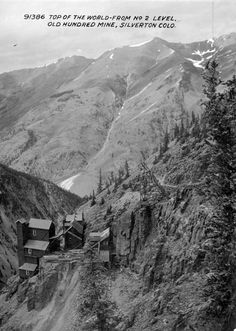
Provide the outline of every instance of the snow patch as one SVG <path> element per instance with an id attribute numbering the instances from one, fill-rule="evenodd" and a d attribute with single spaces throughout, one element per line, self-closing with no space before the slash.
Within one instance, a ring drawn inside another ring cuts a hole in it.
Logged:
<path id="1" fill-rule="evenodd" d="M 211 58 L 214 54 L 216 50 L 215 48 L 211 50 L 202 51 L 198 50 L 196 50 L 193 52 L 192 53 L 193 55 L 197 55 L 201 57 L 201 59 L 200 60 L 196 60 L 189 58 L 184 58 L 192 62 L 195 67 L 204 69 L 204 66 L 202 64 L 205 59 L 204 60 L 204 55 L 207 54 L 212 53 L 211 55 L 206 58 L 207 59 Z"/>
<path id="2" fill-rule="evenodd" d="M 192 53 L 194 55 L 198 55 L 202 57 L 203 56 L 208 53 L 212 53 L 216 51 L 215 47 L 214 49 L 205 51 L 200 52 L 202 51 L 198 50 L 197 50 Z"/>
<path id="3" fill-rule="evenodd" d="M 207 40 L 207 43 L 210 43 L 212 48 L 214 44 L 214 40 L 215 39 L 211 38 Z"/>
<path id="4" fill-rule="evenodd" d="M 73 186 L 74 182 L 75 179 L 80 176 L 80 172 L 79 174 L 73 176 L 63 181 L 59 184 L 60 187 L 66 190 L 71 190 L 69 189 Z"/>
<path id="5" fill-rule="evenodd" d="M 191 61 L 195 67 L 204 69 L 204 67 L 200 64 L 204 61 L 203 57 L 201 60 L 194 60 L 190 58 L 184 58 L 187 60 Z"/>
<path id="6" fill-rule="evenodd" d="M 213 57 L 213 55 L 211 55 L 205 58 L 208 60 Z"/>
<path id="7" fill-rule="evenodd" d="M 130 45 L 128 46 L 131 47 L 138 47 L 150 42 L 152 40 L 149 40 L 138 44 Z"/>

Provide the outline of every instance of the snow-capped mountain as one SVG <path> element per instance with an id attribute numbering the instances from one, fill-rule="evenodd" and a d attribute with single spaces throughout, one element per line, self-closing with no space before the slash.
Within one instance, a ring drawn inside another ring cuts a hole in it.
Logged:
<path id="1" fill-rule="evenodd" d="M 157 148 L 166 130 L 172 134 L 174 126 L 182 121 L 186 123 L 192 112 L 201 113 L 200 100 L 202 96 L 202 74 L 205 63 L 214 56 L 219 60 L 223 79 L 229 78 L 235 71 L 236 33 L 214 39 L 186 44 L 168 42 L 159 38 L 136 45 L 126 46 L 109 50 L 94 60 L 77 57 L 63 59 L 54 64 L 40 68 L 16 71 L 0 75 L 0 108 L 1 124 L 0 161 L 15 168 L 53 180 L 68 189 L 81 194 L 90 193 L 96 186 L 99 168 L 102 168 L 104 173 L 117 169 L 127 159 L 132 167 L 139 161 L 142 154 L 148 155 Z"/>

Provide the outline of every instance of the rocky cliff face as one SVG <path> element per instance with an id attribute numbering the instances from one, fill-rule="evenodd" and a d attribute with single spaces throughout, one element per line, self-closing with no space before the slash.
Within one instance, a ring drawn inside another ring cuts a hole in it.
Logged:
<path id="1" fill-rule="evenodd" d="M 128 179 L 119 188 L 115 194 L 104 194 L 105 206 L 99 206 L 99 198 L 96 205 L 92 207 L 84 206 L 85 217 L 92 221 L 91 227 L 96 230 L 111 225 L 114 247 L 116 257 L 121 265 L 129 267 L 134 274 L 126 280 L 130 287 L 124 291 L 129 291 L 129 306 L 124 314 L 127 319 L 122 330 L 143 330 L 152 331 L 197 330 L 201 331 L 226 330 L 233 330 L 231 322 L 225 323 L 226 319 L 220 312 L 210 310 L 211 301 L 206 290 L 211 276 L 206 257 L 209 253 L 206 249 L 207 236 L 206 231 L 207 225 L 212 214 L 212 206 L 206 199 L 204 191 L 204 174 L 208 164 L 208 147 L 203 142 L 190 139 L 187 143 L 174 145 L 166 152 L 163 158 L 156 163 L 154 154 L 147 162 L 167 193 L 166 197 L 162 198 L 157 187 L 150 181 L 147 188 L 146 201 L 140 203 L 139 199 L 140 181 L 139 173 Z M 114 295 L 119 305 L 124 289 L 118 282 Z M 112 213 L 107 217 L 106 208 L 112 204 Z M 133 288 L 129 282 L 136 284 Z M 140 284 L 137 279 L 143 283 L 139 289 Z"/>
<path id="2" fill-rule="evenodd" d="M 1 238 L 0 253 L 0 280 L 5 281 L 12 274 L 16 272 L 17 266 L 17 254 L 16 231 L 15 223 L 17 219 L 23 217 L 27 219 L 31 217 L 45 218 L 49 218 L 56 222 L 66 213 L 72 212 L 82 200 L 77 196 L 61 189 L 51 182 L 39 179 L 23 173 L 18 172 L 3 165 L 0 165 L 0 234 Z"/>
<path id="3" fill-rule="evenodd" d="M 90 193 L 96 184 L 100 166 L 106 172 L 117 169 L 127 159 L 133 167 L 140 159 L 140 150 L 147 156 L 152 154 L 162 140 L 166 129 L 172 134 L 176 124 L 187 123 L 191 112 L 200 113 L 202 74 L 203 65 L 215 55 L 221 64 L 222 78 L 227 79 L 235 70 L 234 62 L 236 42 L 235 33 L 212 41 L 204 41 L 187 44 L 173 43 L 157 38 L 142 45 L 127 46 L 107 51 L 97 59 L 91 60 L 80 57 L 75 57 L 60 60 L 55 64 L 41 68 L 17 71 L 0 75 L 0 104 L 1 126 L 0 161 L 16 169 L 40 176 L 58 182 L 71 176 L 78 175 L 66 183 L 66 187 L 81 195 Z"/>
<path id="4" fill-rule="evenodd" d="M 198 139 L 190 138 L 186 143 L 173 141 L 165 154 L 157 162 L 155 154 L 145 161 L 164 188 L 166 195 L 162 195 L 153 180 L 147 177 L 145 201 L 140 201 L 142 176 L 147 176 L 138 169 L 116 189 L 112 186 L 98 195 L 94 206 L 89 202 L 80 207 L 87 221 L 87 233 L 92 230 L 102 230 L 110 225 L 113 239 L 113 252 L 116 256 L 114 262 L 118 267 L 103 273 L 101 281 L 105 282 L 112 302 L 117 324 L 114 330 L 181 331 L 195 330 L 200 331 L 233 331 L 236 322 L 230 316 L 226 318 L 218 312 L 208 311 L 211 304 L 206 288 L 211 277 L 206 258 L 206 228 L 211 214 L 212 206 L 206 199 L 204 191 L 204 177 L 209 161 L 207 145 Z M 78 330 L 82 323 L 81 310 L 82 290 L 80 286 L 82 260 L 69 270 L 69 265 L 60 264 L 52 273 L 52 269 L 35 279 L 33 284 L 25 283 L 15 288 L 18 294 L 12 295 L 11 285 L 1 297 L 4 308 L 2 315 L 2 330 L 17 330 L 16 325 L 22 330 L 35 330 L 64 330 L 69 327 L 73 330 Z M 53 291 L 46 290 L 53 278 Z M 9 304 L 12 310 L 7 318 L 6 310 Z M 24 312 L 24 322 L 20 317 L 20 313 Z M 231 310 L 235 309 L 233 300 Z M 102 197 L 105 201 L 101 205 Z M 87 320 L 91 322 L 92 316 Z"/>

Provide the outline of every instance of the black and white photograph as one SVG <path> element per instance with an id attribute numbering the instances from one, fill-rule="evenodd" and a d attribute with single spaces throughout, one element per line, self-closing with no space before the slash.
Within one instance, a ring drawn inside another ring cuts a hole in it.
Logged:
<path id="1" fill-rule="evenodd" d="M 0 0 L 0 331 L 236 331 L 236 54 L 236 0 L 33 0 Z"/>

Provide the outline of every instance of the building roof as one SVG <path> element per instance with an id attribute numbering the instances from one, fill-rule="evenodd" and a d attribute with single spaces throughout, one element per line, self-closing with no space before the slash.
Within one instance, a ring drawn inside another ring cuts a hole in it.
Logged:
<path id="1" fill-rule="evenodd" d="M 71 223 L 73 222 L 75 218 L 75 214 L 71 214 L 73 215 L 66 215 L 66 222 Z"/>
<path id="2" fill-rule="evenodd" d="M 75 220 L 79 221 L 83 221 L 84 220 L 84 216 L 82 211 L 80 211 L 76 213 L 75 216 Z"/>
<path id="3" fill-rule="evenodd" d="M 24 246 L 24 248 L 31 249 L 40 250 L 44 250 L 44 252 L 47 248 L 49 244 L 49 242 L 47 241 L 32 240 L 28 240 Z"/>
<path id="4" fill-rule="evenodd" d="M 100 232 L 93 232 L 89 233 L 89 239 L 93 241 L 100 241 Z"/>
<path id="5" fill-rule="evenodd" d="M 63 235 L 63 230 L 61 230 L 61 231 L 56 234 L 56 235 L 49 238 L 49 240 L 56 239 Z"/>
<path id="6" fill-rule="evenodd" d="M 83 224 L 80 223 L 82 222 L 77 221 L 73 221 L 72 226 L 73 228 L 77 230 L 80 234 L 83 234 L 83 230 L 84 230 Z"/>
<path id="7" fill-rule="evenodd" d="M 43 229 L 48 230 L 49 230 L 50 226 L 51 226 L 52 222 L 51 220 L 43 219 L 41 219 L 31 218 L 29 222 L 29 228 Z"/>
<path id="8" fill-rule="evenodd" d="M 101 241 L 107 239 L 109 237 L 110 233 L 110 228 L 105 229 L 102 233 L 101 231 Z"/>
<path id="9" fill-rule="evenodd" d="M 23 224 L 28 222 L 26 220 L 21 218 L 22 219 L 19 219 L 15 222 L 18 223 L 19 222 Z"/>
<path id="10" fill-rule="evenodd" d="M 102 241 L 108 238 L 110 234 L 110 228 L 105 229 L 104 231 L 100 232 L 91 232 L 89 235 L 90 240 L 95 241 Z"/>
<path id="11" fill-rule="evenodd" d="M 24 263 L 19 269 L 19 270 L 34 271 L 36 270 L 37 266 L 37 264 L 28 263 Z"/>

